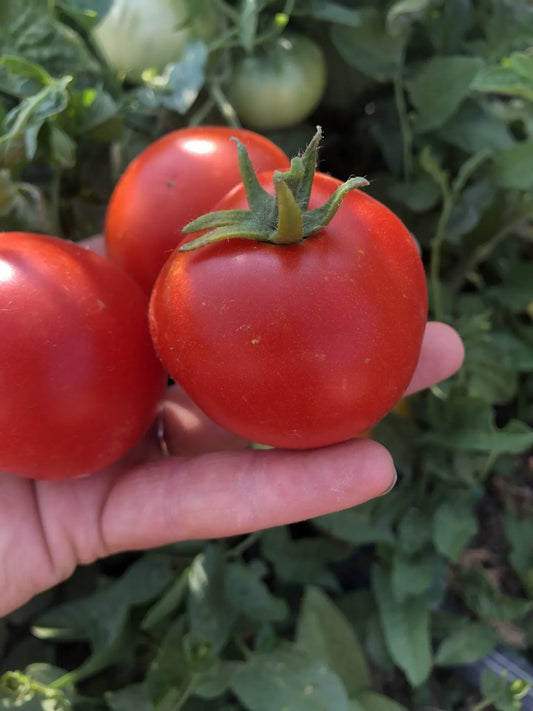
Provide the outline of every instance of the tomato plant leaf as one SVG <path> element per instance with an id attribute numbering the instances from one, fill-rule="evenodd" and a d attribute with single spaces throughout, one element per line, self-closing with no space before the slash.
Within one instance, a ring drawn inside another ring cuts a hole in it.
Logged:
<path id="1" fill-rule="evenodd" d="M 511 622 L 521 618 L 533 610 L 533 600 L 505 594 L 491 583 L 484 572 L 473 569 L 462 572 L 462 585 L 460 589 L 460 594 L 469 608 L 484 621 L 490 620 L 494 621 Z"/>
<path id="2" fill-rule="evenodd" d="M 442 666 L 452 666 L 473 663 L 491 652 L 499 641 L 499 638 L 495 631 L 480 622 L 466 622 L 441 641 L 435 653 L 435 664 Z"/>
<path id="3" fill-rule="evenodd" d="M 449 412 L 449 418 L 443 418 L 440 430 L 422 435 L 422 441 L 450 449 L 469 451 L 491 451 L 495 454 L 504 453 L 519 453 L 529 448 L 533 443 L 533 430 L 522 422 L 515 420 L 509 421 L 504 427 L 498 428 L 493 424 L 494 414 L 488 403 L 478 397 L 465 397 L 457 394 L 453 396 Z M 432 417 L 437 417 L 437 410 L 442 410 L 437 403 L 433 403 L 435 411 Z"/>
<path id="4" fill-rule="evenodd" d="M 347 556 L 351 550 L 349 546 L 340 541 L 333 540 L 325 537 L 314 536 L 292 539 L 287 529 L 283 527 L 278 527 L 264 532 L 261 538 L 261 553 L 272 565 L 278 578 L 285 582 L 303 585 L 313 584 L 332 589 L 338 589 L 338 581 L 329 566 Z"/>
<path id="5" fill-rule="evenodd" d="M 371 684 L 370 674 L 361 645 L 349 621 L 327 595 L 315 586 L 305 588 L 303 600 L 297 620 L 295 642 L 308 653 L 321 661 L 340 677 L 349 696 L 354 696 L 362 690 L 370 688 Z"/>
<path id="6" fill-rule="evenodd" d="M 120 655 L 125 653 L 124 640 L 131 608 L 148 603 L 163 591 L 171 580 L 171 572 L 168 559 L 158 554 L 146 554 L 128 568 L 124 575 L 108 587 L 98 590 L 84 598 L 69 601 L 52 608 L 38 617 L 32 632 L 39 638 L 64 640 L 75 639 L 89 641 L 92 653 L 73 674 L 73 678 L 80 679 L 95 673 L 109 664 Z"/>
<path id="7" fill-rule="evenodd" d="M 396 0 L 388 9 L 386 15 L 386 23 L 387 29 L 391 36 L 395 36 L 400 35 L 410 30 L 413 23 L 423 18 L 428 10 L 433 4 L 433 0 Z"/>
<path id="8" fill-rule="evenodd" d="M 469 542 L 478 531 L 478 520 L 471 506 L 449 501 L 445 501 L 435 510 L 433 526 L 433 538 L 436 548 L 440 553 L 453 562 L 457 561 Z"/>
<path id="9" fill-rule="evenodd" d="M 286 644 L 271 654 L 252 654 L 246 663 L 242 664 L 231 681 L 231 689 L 248 711 L 278 711 L 283 708 L 289 708 L 293 711 L 348 711 L 348 696 L 339 678 L 321 662 L 314 659 L 304 651 L 294 645 Z"/>
<path id="10" fill-rule="evenodd" d="M 380 81 L 392 78 L 396 75 L 401 65 L 405 39 L 404 35 L 391 36 L 387 31 L 384 18 L 378 10 L 370 7 L 360 9 L 359 23 L 353 26 L 332 25 L 331 32 L 331 38 L 336 48 L 347 63 L 362 72 Z"/>
<path id="11" fill-rule="evenodd" d="M 255 565 L 253 560 L 249 564 L 236 563 L 229 563 L 226 567 L 224 575 L 224 592 L 226 597 L 237 612 L 245 616 L 251 621 L 262 622 L 280 622 L 287 618 L 289 611 L 286 601 L 272 594 L 262 579 L 266 573 L 262 566 Z"/>
<path id="12" fill-rule="evenodd" d="M 435 57 L 423 64 L 415 76 L 406 83 L 410 98 L 417 112 L 413 128 L 418 132 L 424 132 L 441 127 L 453 114 L 468 94 L 473 80 L 484 64 L 478 57 L 450 56 L 448 57 Z"/>
<path id="13" fill-rule="evenodd" d="M 343 541 L 359 545 L 378 542 L 392 542 L 394 538 L 389 522 L 380 520 L 374 513 L 375 503 L 369 502 L 358 507 L 315 518 L 312 523 L 317 529 Z"/>
<path id="14" fill-rule="evenodd" d="M 419 596 L 428 592 L 433 582 L 436 567 L 433 555 L 412 557 L 408 557 L 397 551 L 392 561 L 391 576 L 390 580 L 394 596 L 398 601 L 403 602 L 412 596 Z"/>
<path id="15" fill-rule="evenodd" d="M 353 711 L 407 711 L 406 707 L 391 698 L 370 690 L 367 690 L 357 695 L 353 709 Z"/>
<path id="16" fill-rule="evenodd" d="M 520 577 L 524 586 L 530 597 L 533 595 L 533 523 L 531 517 L 519 517 L 515 509 L 511 504 L 507 504 L 505 511 L 504 522 L 505 537 L 510 547 L 509 557 L 509 561 L 514 570 Z"/>
<path id="17" fill-rule="evenodd" d="M 516 190 L 530 190 L 533 186 L 533 178 L 531 168 L 531 163 L 533 160 L 533 140 L 519 141 L 513 146 L 503 149 L 494 156 L 492 166 L 492 172 L 495 180 L 500 187 Z"/>
<path id="18" fill-rule="evenodd" d="M 417 687 L 427 679 L 432 667 L 432 655 L 430 643 L 430 628 L 429 611 L 423 602 L 424 598 L 412 596 L 402 602 L 395 598 L 390 577 L 385 569 L 377 563 L 372 570 L 372 588 L 377 600 L 380 618 L 388 650 L 396 664 L 405 674 L 412 685 Z"/>
<path id="19" fill-rule="evenodd" d="M 115 691 L 109 691 L 105 693 L 105 702 L 111 711 L 131 711 L 134 707 L 136 711 L 156 711 L 152 701 L 149 697 L 148 693 L 144 684 L 139 683 L 134 685 L 127 686 Z"/>
<path id="20" fill-rule="evenodd" d="M 225 560 L 221 547 L 215 544 L 207 546 L 205 550 L 192 561 L 189 573 L 189 591 L 187 603 L 187 611 L 189 623 L 189 628 L 192 638 L 209 646 L 213 654 L 217 654 L 227 642 L 230 632 L 238 614 L 224 594 Z"/>

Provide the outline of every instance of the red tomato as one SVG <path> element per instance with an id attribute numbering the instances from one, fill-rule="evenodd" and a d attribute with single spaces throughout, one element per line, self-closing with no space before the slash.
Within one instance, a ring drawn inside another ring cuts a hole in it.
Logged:
<path id="1" fill-rule="evenodd" d="M 347 194 L 329 225 L 296 245 L 280 246 L 236 238 L 185 252 L 176 251 L 167 262 L 153 290 L 150 307 L 150 324 L 156 349 L 168 371 L 205 413 L 225 428 L 252 441 L 284 448 L 311 448 L 346 440 L 371 427 L 397 403 L 408 385 L 418 360 L 427 316 L 427 293 L 424 269 L 414 241 L 405 226 L 385 206 L 357 189 Z M 322 205 L 341 183 L 328 175 L 315 174 L 310 207 Z M 237 187 L 218 204 L 217 209 L 246 209 L 247 203 L 243 187 Z M 260 183 L 272 194 L 271 173 L 259 175 Z"/>
<path id="2" fill-rule="evenodd" d="M 233 187 L 241 181 L 235 142 L 229 139 L 236 137 L 246 146 L 256 171 L 289 169 L 290 161 L 280 148 L 264 137 L 251 131 L 223 126 L 200 126 L 176 130 L 155 141 L 129 165 L 112 193 L 105 220 L 105 239 L 109 257 L 132 275 L 145 290 L 149 293 L 165 261 L 182 239 L 181 228 L 191 220 L 208 211 Z"/>
<path id="3" fill-rule="evenodd" d="M 26 233 L 0 233 L 0 426 L 0 470 L 36 479 L 65 479 L 96 471 L 120 458 L 143 436 L 154 419 L 165 386 L 166 376 L 154 352 L 148 328 L 146 296 L 134 281 L 114 264 L 84 248 L 57 238 Z"/>

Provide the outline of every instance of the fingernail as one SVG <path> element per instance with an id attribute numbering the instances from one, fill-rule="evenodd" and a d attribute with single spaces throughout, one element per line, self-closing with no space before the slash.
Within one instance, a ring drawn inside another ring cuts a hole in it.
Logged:
<path id="1" fill-rule="evenodd" d="M 392 490 L 395 486 L 398 478 L 396 469 L 394 469 L 394 474 L 393 479 L 390 485 L 387 489 L 387 490 L 382 493 L 381 496 L 384 496 L 391 492 Z"/>

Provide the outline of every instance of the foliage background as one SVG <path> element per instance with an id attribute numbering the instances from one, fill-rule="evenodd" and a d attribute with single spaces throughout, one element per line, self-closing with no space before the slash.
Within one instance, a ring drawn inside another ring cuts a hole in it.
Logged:
<path id="1" fill-rule="evenodd" d="M 533 662 L 533 477 L 530 450 L 533 440 L 533 267 L 533 7 L 525 0 L 268 1 L 214 2 L 224 19 L 214 45 L 191 42 L 183 58 L 156 81 L 153 76 L 138 84 L 123 83 L 109 70 L 90 41 L 90 31 L 107 0 L 4 0 L 0 8 L 0 229 L 31 229 L 77 240 L 101 230 L 106 204 L 115 182 L 132 157 L 162 133 L 192 123 L 239 123 L 225 96 L 232 68 L 241 49 L 287 26 L 316 40 L 326 54 L 329 80 L 321 105 L 304 123 L 266 134 L 291 154 L 301 149 L 320 123 L 326 132 L 320 168 L 343 179 L 357 173 L 371 179 L 368 190 L 400 215 L 419 242 L 427 269 L 432 318 L 446 320 L 459 330 L 466 344 L 466 363 L 457 377 L 409 399 L 407 415 L 390 414 L 373 434 L 393 452 L 400 480 L 390 495 L 355 509 L 237 539 L 189 542 L 142 554 L 122 555 L 81 569 L 68 581 L 0 621 L 0 708 L 44 709 L 278 711 L 363 711 L 519 709 L 527 702 L 527 684 L 485 670 L 472 686 L 458 668 L 503 648 Z"/>

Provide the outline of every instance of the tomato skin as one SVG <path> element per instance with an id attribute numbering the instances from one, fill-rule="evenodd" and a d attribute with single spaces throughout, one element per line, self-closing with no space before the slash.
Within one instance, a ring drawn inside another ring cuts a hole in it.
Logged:
<path id="1" fill-rule="evenodd" d="M 211 40 L 216 34 L 219 24 L 217 11 L 211 0 L 150 0 L 114 0 L 109 9 L 91 32 L 92 39 L 111 68 L 120 75 L 134 81 L 140 80 L 144 70 L 153 69 L 160 73 L 168 63 L 179 61 L 183 56 L 188 41 L 200 39 L 206 42 Z"/>
<path id="2" fill-rule="evenodd" d="M 281 246 L 239 239 L 212 244 L 193 251 L 175 252 L 164 268 L 154 288 L 150 305 L 150 323 L 154 344 L 166 368 L 204 412 L 223 427 L 251 441 L 283 448 L 311 448 L 344 441 L 370 428 L 396 405 L 406 388 L 417 364 L 427 317 L 427 290 L 423 266 L 411 235 L 399 219 L 382 204 L 358 190 L 349 193 L 327 227 L 294 246 Z M 322 205 L 340 183 L 330 176 L 316 173 L 309 207 Z M 247 208 L 244 190 L 239 186 L 218 204 L 217 209 Z M 272 193 L 271 173 L 259 175 L 261 184 Z"/>
<path id="3" fill-rule="evenodd" d="M 227 92 L 229 101 L 244 124 L 252 128 L 260 130 L 285 128 L 299 123 L 309 116 L 319 103 L 325 91 L 327 78 L 326 62 L 321 48 L 311 39 L 302 35 L 288 34 L 282 36 L 265 51 L 259 54 L 246 56 L 237 62 L 231 76 Z"/>
<path id="4" fill-rule="evenodd" d="M 147 293 L 149 293 L 165 261 L 182 239 L 181 228 L 191 220 L 208 211 L 233 187 L 241 182 L 236 143 L 230 139 L 235 136 L 246 146 L 256 171 L 290 168 L 290 161 L 281 149 L 264 137 L 251 131 L 223 126 L 199 126 L 176 130 L 158 139 L 133 160 L 121 177 L 112 194 L 106 214 L 105 227 L 106 246 L 109 257 L 134 277 Z"/>
<path id="5" fill-rule="evenodd" d="M 143 436 L 153 421 L 166 384 L 166 376 L 155 354 L 148 329 L 146 295 L 128 275 L 104 258 L 78 245 L 57 238 L 27 233 L 0 233 L 0 427 L 0 471 L 37 479 L 66 479 L 96 471 L 119 459 Z"/>

